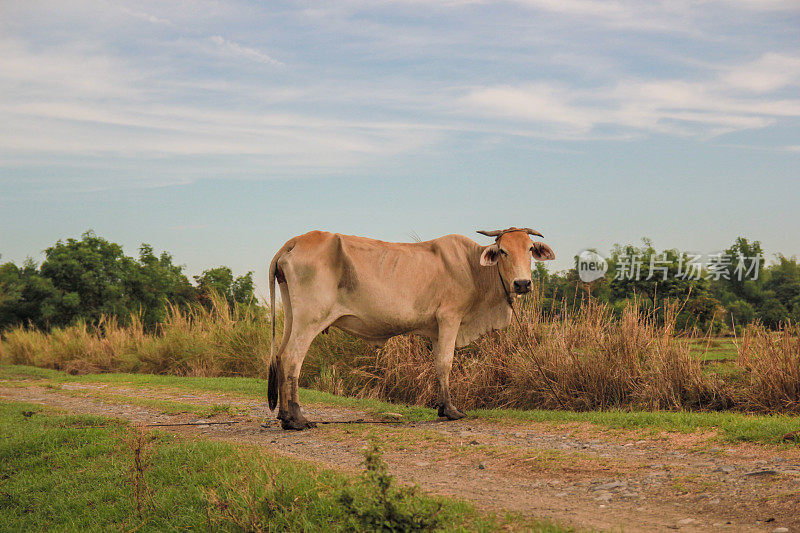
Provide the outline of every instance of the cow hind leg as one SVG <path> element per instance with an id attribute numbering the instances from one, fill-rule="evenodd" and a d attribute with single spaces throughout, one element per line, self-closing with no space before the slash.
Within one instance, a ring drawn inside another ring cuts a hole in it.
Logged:
<path id="1" fill-rule="evenodd" d="M 280 386 L 280 405 L 278 415 L 283 429 L 301 430 L 314 427 L 314 423 L 309 421 L 301 412 L 299 398 L 299 377 L 302 364 L 312 340 L 316 335 L 294 335 L 289 340 L 283 354 L 279 371 L 281 375 L 279 380 Z"/>
<path id="2" fill-rule="evenodd" d="M 466 416 L 463 412 L 459 411 L 452 403 L 450 395 L 449 378 L 451 370 L 455 346 L 459 323 L 452 324 L 444 323 L 440 321 L 438 338 L 434 346 L 434 359 L 439 387 L 438 410 L 438 416 L 445 417 L 450 420 L 456 420 Z"/>

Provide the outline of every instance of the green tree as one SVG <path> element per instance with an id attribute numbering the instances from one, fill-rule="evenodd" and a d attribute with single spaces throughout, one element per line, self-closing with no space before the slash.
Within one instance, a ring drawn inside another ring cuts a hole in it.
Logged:
<path id="1" fill-rule="evenodd" d="M 159 256 L 154 255 L 152 246 L 143 243 L 139 250 L 139 259 L 136 268 L 126 283 L 126 289 L 131 298 L 140 308 L 142 319 L 146 325 L 151 326 L 165 319 L 167 305 L 185 306 L 197 300 L 197 292 L 183 272 L 183 266 L 173 264 L 172 256 L 165 251 Z"/>
<path id="2" fill-rule="evenodd" d="M 45 259 L 40 268 L 41 275 L 50 280 L 60 296 L 53 303 L 52 309 L 42 310 L 49 324 L 54 325 L 66 325 L 80 319 L 90 322 L 97 322 L 101 315 L 125 316 L 136 309 L 130 294 L 126 290 L 126 284 L 134 275 L 137 266 L 131 258 L 124 255 L 121 246 L 96 236 L 94 232 L 88 231 L 82 235 L 81 240 L 69 239 L 65 242 L 59 241 L 53 246 L 45 250 Z"/>
<path id="3" fill-rule="evenodd" d="M 46 328 L 56 314 L 57 309 L 76 305 L 75 297 L 70 297 L 64 302 L 64 295 L 53 286 L 52 281 L 40 275 L 37 264 L 32 260 L 28 258 L 23 264 L 21 268 L 10 262 L 0 266 L 0 329 L 17 324 L 31 325 L 42 328 Z"/>
<path id="4" fill-rule="evenodd" d="M 232 270 L 228 267 L 222 266 L 203 271 L 202 275 L 194 276 L 197 287 L 199 301 L 205 306 L 211 306 L 212 298 L 215 293 L 225 298 L 231 306 L 237 303 L 249 304 L 255 301 L 253 278 L 253 273 L 249 272 L 245 275 L 234 278 Z"/>

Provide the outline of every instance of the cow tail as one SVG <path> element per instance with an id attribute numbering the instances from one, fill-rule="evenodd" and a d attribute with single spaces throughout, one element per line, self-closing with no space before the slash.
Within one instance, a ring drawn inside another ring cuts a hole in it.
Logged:
<path id="1" fill-rule="evenodd" d="M 281 355 L 285 347 L 288 342 L 292 327 L 292 320 L 291 303 L 287 297 L 282 302 L 284 310 L 284 330 L 281 345 L 277 351 L 275 350 L 276 340 L 276 319 L 275 286 L 277 275 L 277 262 L 283 255 L 293 247 L 293 243 L 290 241 L 275 255 L 270 264 L 268 279 L 270 296 L 271 328 L 270 365 L 268 377 L 268 402 L 270 410 L 274 410 L 278 402 L 279 374 L 281 359 Z"/>
<path id="2" fill-rule="evenodd" d="M 276 324 L 275 293 L 276 261 L 274 257 L 270 265 L 268 279 L 270 298 L 271 320 L 271 332 L 270 365 L 268 379 L 268 402 L 270 410 L 274 411 L 278 401 L 278 364 L 275 352 Z"/>

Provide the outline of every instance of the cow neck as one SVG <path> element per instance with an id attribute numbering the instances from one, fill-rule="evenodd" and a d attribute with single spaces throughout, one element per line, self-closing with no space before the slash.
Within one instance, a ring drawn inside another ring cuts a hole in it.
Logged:
<path id="1" fill-rule="evenodd" d="M 499 262 L 497 267 L 498 274 L 505 296 L 507 302 L 513 311 L 513 298 L 510 293 L 500 270 Z"/>
<path id="2" fill-rule="evenodd" d="M 507 286 L 500 270 L 500 266 L 498 261 L 497 266 L 498 273 L 505 296 L 506 301 L 513 311 L 513 302 L 514 300 Z M 504 231 L 495 237 L 495 243 L 498 243 L 500 239 L 504 234 L 519 231 L 528 232 L 524 229 L 510 229 L 505 231 Z"/>

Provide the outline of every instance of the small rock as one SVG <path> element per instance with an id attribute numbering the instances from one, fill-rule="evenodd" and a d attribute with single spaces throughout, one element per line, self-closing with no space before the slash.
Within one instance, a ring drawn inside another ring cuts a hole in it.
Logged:
<path id="1" fill-rule="evenodd" d="M 696 519 L 692 518 L 685 518 L 680 520 L 676 523 L 680 526 L 683 526 L 697 524 L 698 522 Z"/>
<path id="2" fill-rule="evenodd" d="M 774 470 L 764 469 L 766 470 L 761 470 L 750 472 L 743 474 L 746 476 L 759 476 L 776 475 L 779 473 L 775 470 Z"/>
<path id="3" fill-rule="evenodd" d="M 516 433 L 514 433 L 514 437 L 519 438 L 526 438 L 528 435 L 526 433 L 518 432 Z"/>
<path id="4" fill-rule="evenodd" d="M 482 462 L 478 464 L 478 469 L 482 470 L 486 469 L 486 467 L 484 463 Z"/>
<path id="5" fill-rule="evenodd" d="M 709 504 L 714 505 L 718 504 L 722 501 L 718 498 L 715 498 L 708 501 Z"/>
<path id="6" fill-rule="evenodd" d="M 393 412 L 385 412 L 387 413 L 383 413 L 383 416 L 387 418 L 398 419 L 402 419 L 403 415 L 399 413 Z"/>
<path id="7" fill-rule="evenodd" d="M 602 491 L 594 497 L 595 500 L 603 502 L 607 502 L 611 500 L 613 498 L 613 494 L 610 492 L 606 491 Z"/>
<path id="8" fill-rule="evenodd" d="M 554 496 L 562 498 L 567 496 L 569 494 L 566 492 L 562 492 L 558 493 Z"/>
<path id="9" fill-rule="evenodd" d="M 734 471 L 734 468 L 730 466 L 720 466 L 713 470 L 713 472 L 730 473 Z"/>
<path id="10" fill-rule="evenodd" d="M 208 424 L 200 424 L 195 427 L 199 428 L 208 428 L 211 426 Z"/>
<path id="11" fill-rule="evenodd" d="M 473 440 L 468 443 L 471 445 L 478 445 L 479 443 L 479 441 L 475 440 Z"/>
<path id="12" fill-rule="evenodd" d="M 606 491 L 615 489 L 620 488 L 627 487 L 627 483 L 617 481 L 615 482 L 611 482 L 598 485 L 592 488 L 591 491 Z"/>
<path id="13" fill-rule="evenodd" d="M 789 533 L 790 530 L 788 528 L 784 527 L 777 527 L 772 530 L 772 533 Z"/>

